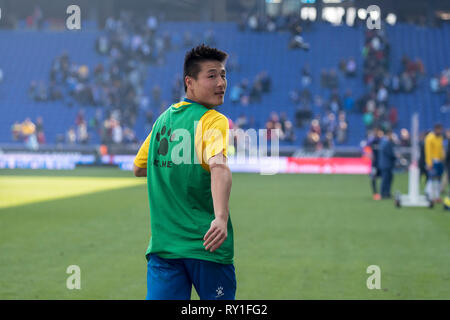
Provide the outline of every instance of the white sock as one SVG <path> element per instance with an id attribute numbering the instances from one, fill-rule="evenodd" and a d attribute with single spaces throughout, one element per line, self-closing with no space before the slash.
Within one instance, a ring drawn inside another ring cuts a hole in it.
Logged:
<path id="1" fill-rule="evenodd" d="M 426 183 L 425 190 L 425 194 L 427 194 L 432 200 L 433 195 L 432 194 L 432 181 L 433 180 L 429 179 L 428 180 Z"/>
<path id="2" fill-rule="evenodd" d="M 438 180 L 434 180 L 433 183 L 433 198 L 435 199 L 439 199 L 440 197 L 440 181 Z"/>

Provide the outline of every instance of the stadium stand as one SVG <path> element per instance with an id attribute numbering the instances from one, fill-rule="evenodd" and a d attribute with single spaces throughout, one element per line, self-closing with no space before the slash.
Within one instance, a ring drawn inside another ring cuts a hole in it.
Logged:
<path id="1" fill-rule="evenodd" d="M 183 43 L 184 32 L 188 31 L 198 41 L 204 40 L 206 30 L 221 49 L 228 51 L 239 63 L 239 68 L 229 72 L 226 103 L 218 109 L 234 121 L 243 115 L 249 119 L 253 117 L 259 128 L 264 128 L 272 112 L 283 113 L 294 123 L 296 108 L 289 95 L 290 91 L 303 89 L 302 80 L 302 68 L 307 64 L 313 81 L 307 86 L 313 96 L 319 96 L 324 100 L 330 100 L 331 90 L 320 85 L 320 75 L 323 70 L 337 70 L 338 84 L 337 93 L 342 101 L 348 89 L 356 101 L 368 90 L 362 80 L 362 49 L 364 45 L 364 27 L 331 26 L 325 23 L 314 23 L 302 36 L 309 43 L 310 50 L 289 49 L 290 32 L 264 32 L 240 31 L 237 23 L 183 22 L 161 22 L 158 27 L 158 35 L 168 34 L 171 38 L 172 49 L 166 52 L 163 64 L 149 64 L 143 87 L 145 96 L 151 98 L 152 89 L 157 85 L 161 90 L 161 102 L 174 103 L 172 88 L 176 75 L 182 75 L 182 62 L 186 48 Z M 0 107 L 3 111 L 0 120 L 0 143 L 14 142 L 11 129 L 15 122 L 29 118 L 34 121 L 41 116 L 45 123 L 45 135 L 47 143 L 55 143 L 58 136 L 64 135 L 75 122 L 78 112 L 83 109 L 87 120 L 95 117 L 97 110 L 105 107 L 75 104 L 69 105 L 66 99 L 35 102 L 29 95 L 30 83 L 44 81 L 48 86 L 50 69 L 54 59 L 65 51 L 73 62 L 87 66 L 92 73 L 98 63 L 108 66 L 109 58 L 96 52 L 97 39 L 106 31 L 90 28 L 89 31 L 73 32 L 27 31 L 0 31 L 0 40 L 3 44 L 0 53 L 0 66 L 3 71 L 3 80 L 0 86 Z M 429 84 L 432 77 L 440 73 L 450 65 L 450 26 L 446 24 L 439 28 L 424 27 L 408 24 L 399 24 L 386 27 L 386 34 L 390 44 L 389 70 L 392 75 L 401 72 L 401 58 L 406 54 L 413 59 L 420 58 L 425 68 L 425 75 L 419 79 L 415 90 L 409 93 L 389 94 L 389 104 L 398 110 L 397 133 L 402 128 L 409 129 L 411 111 L 420 111 L 420 130 L 428 129 L 436 122 L 449 123 L 449 113 L 441 110 L 447 94 L 445 90 L 438 93 L 432 92 Z M 260 102 L 251 102 L 246 106 L 230 102 L 231 86 L 248 78 L 250 85 L 261 71 L 266 71 L 271 79 L 271 90 L 263 95 Z M 348 112 L 345 117 L 348 124 L 347 139 L 343 142 L 335 141 L 335 145 L 358 146 L 367 135 L 361 112 Z M 151 105 L 140 108 L 134 128 L 137 137 L 143 141 L 150 128 L 146 122 L 149 108 L 154 115 L 154 120 L 161 110 Z M 354 56 L 356 64 L 356 77 L 346 77 L 339 69 L 340 62 Z M 309 128 L 305 126 L 295 129 L 296 141 L 280 143 L 301 146 Z M 95 132 L 91 132 L 90 143 L 100 143 L 101 137 Z M 313 118 L 326 116 L 321 110 L 312 106 Z"/>

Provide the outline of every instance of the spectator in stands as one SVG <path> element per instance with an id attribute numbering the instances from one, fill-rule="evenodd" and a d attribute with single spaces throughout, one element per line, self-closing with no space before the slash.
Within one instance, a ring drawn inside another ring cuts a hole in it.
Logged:
<path id="1" fill-rule="evenodd" d="M 290 99 L 294 105 L 298 105 L 300 102 L 300 93 L 299 89 L 295 88 L 289 92 L 289 95 Z"/>
<path id="2" fill-rule="evenodd" d="M 441 91 L 440 85 L 439 82 L 439 75 L 434 75 L 430 80 L 430 88 L 433 93 L 437 93 Z"/>
<path id="3" fill-rule="evenodd" d="M 123 132 L 122 127 L 119 121 L 115 119 L 112 119 L 111 122 L 112 122 L 111 127 L 112 125 L 112 142 L 116 144 L 121 144 L 123 139 Z"/>
<path id="4" fill-rule="evenodd" d="M 337 74 L 335 69 L 331 69 L 329 75 L 329 82 L 328 87 L 331 89 L 337 89 L 339 86 L 339 82 Z"/>
<path id="5" fill-rule="evenodd" d="M 352 57 L 346 62 L 345 69 L 345 73 L 347 77 L 354 77 L 356 74 L 356 62 L 354 58 Z"/>
<path id="6" fill-rule="evenodd" d="M 382 85 L 381 85 L 378 90 L 377 93 L 377 102 L 380 104 L 385 104 L 387 102 L 388 98 L 388 90 Z"/>
<path id="7" fill-rule="evenodd" d="M 22 140 L 22 126 L 20 122 L 16 121 L 15 121 L 11 128 L 11 132 L 13 141 L 18 141 Z"/>
<path id="8" fill-rule="evenodd" d="M 305 41 L 301 35 L 297 34 L 293 36 L 292 37 L 288 45 L 289 49 L 302 49 L 306 51 L 309 50 L 310 46 L 309 43 L 305 42 Z"/>
<path id="9" fill-rule="evenodd" d="M 270 141 L 274 133 L 272 130 L 274 129 L 281 128 L 281 123 L 280 123 L 278 114 L 276 112 L 272 111 L 270 115 L 270 117 L 266 123 L 267 137 L 268 141 Z"/>
<path id="10" fill-rule="evenodd" d="M 294 142 L 296 138 L 294 129 L 291 121 L 287 120 L 284 123 L 284 128 L 282 128 L 282 129 L 284 133 L 284 141 L 290 142 Z"/>
<path id="11" fill-rule="evenodd" d="M 123 142 L 127 144 L 137 144 L 138 142 L 138 140 L 134 131 L 130 128 L 126 126 L 123 129 Z"/>
<path id="12" fill-rule="evenodd" d="M 389 112 L 389 118 L 390 126 L 391 128 L 395 128 L 397 126 L 398 120 L 398 112 L 396 107 L 392 106 L 391 105 Z"/>
<path id="13" fill-rule="evenodd" d="M 308 87 L 312 82 L 312 75 L 310 69 L 309 64 L 305 64 L 302 68 L 301 72 L 302 86 L 304 87 Z"/>
<path id="14" fill-rule="evenodd" d="M 49 94 L 49 100 L 52 101 L 60 100 L 63 98 L 63 94 L 60 88 L 56 83 L 56 81 L 52 80 L 50 83 L 48 90 Z"/>
<path id="15" fill-rule="evenodd" d="M 47 101 L 48 97 L 47 87 L 46 86 L 44 82 L 45 81 L 40 81 L 34 96 L 35 101 Z"/>
<path id="16" fill-rule="evenodd" d="M 307 134 L 304 145 L 305 149 L 312 151 L 314 151 L 318 150 L 322 147 L 321 138 L 321 131 L 319 122 L 316 118 L 311 121 L 311 125 L 308 133 Z"/>
<path id="17" fill-rule="evenodd" d="M 242 85 L 238 83 L 233 85 L 230 91 L 230 99 L 233 104 L 235 104 L 239 102 L 243 93 L 243 91 L 241 86 Z"/>
<path id="18" fill-rule="evenodd" d="M 30 99 L 36 100 L 35 97 L 36 93 L 37 83 L 35 80 L 32 80 L 29 86 L 28 91 L 28 95 Z"/>
<path id="19" fill-rule="evenodd" d="M 336 96 L 332 96 L 331 100 L 329 104 L 329 109 L 336 114 L 338 113 L 341 108 L 340 109 L 340 105 L 339 98 Z"/>
<path id="20" fill-rule="evenodd" d="M 66 136 L 66 142 L 69 144 L 75 144 L 77 140 L 76 133 L 75 129 L 72 127 L 67 131 Z"/>
<path id="21" fill-rule="evenodd" d="M 398 75 L 393 75 L 391 81 L 391 89 L 393 93 L 398 93 L 401 89 L 401 84 L 400 79 Z"/>
<path id="22" fill-rule="evenodd" d="M 348 89 L 345 94 L 344 102 L 343 106 L 344 105 L 343 109 L 348 113 L 353 112 L 355 107 L 355 101 L 353 97 L 352 98 L 352 93 L 350 89 Z"/>
<path id="23" fill-rule="evenodd" d="M 101 35 L 96 41 L 96 49 L 97 53 L 101 55 L 105 55 L 109 52 L 110 48 L 110 45 L 108 37 L 104 35 Z"/>
<path id="24" fill-rule="evenodd" d="M 400 138 L 399 145 L 403 147 L 410 147 L 411 145 L 410 135 L 408 130 L 406 128 L 402 128 L 400 132 Z"/>
<path id="25" fill-rule="evenodd" d="M 238 117 L 234 123 L 235 127 L 235 128 L 239 128 L 245 130 L 248 128 L 248 121 L 247 117 L 243 114 L 241 113 L 239 117 Z"/>
<path id="26" fill-rule="evenodd" d="M 23 136 L 25 140 L 30 136 L 35 134 L 36 130 L 36 126 L 35 125 L 31 120 L 30 118 L 26 118 L 22 123 L 21 127 L 22 131 L 22 136 Z"/>
<path id="27" fill-rule="evenodd" d="M 323 130 L 326 132 L 331 132 L 332 135 L 335 136 L 333 135 L 337 132 L 336 131 L 338 124 L 336 120 L 336 116 L 335 113 L 331 112 L 328 112 L 325 117 L 324 117 L 322 122 L 323 122 L 321 127 L 325 129 Z"/>
<path id="28" fill-rule="evenodd" d="M 150 14 L 147 19 L 147 23 L 146 24 L 147 28 L 150 32 L 150 34 L 154 34 L 156 31 L 158 27 L 158 19 L 154 15 Z"/>
<path id="29" fill-rule="evenodd" d="M 409 73 L 405 71 L 405 72 L 402 73 L 400 77 L 401 90 L 407 93 L 412 92 L 414 88 L 414 83 L 412 78 Z"/>
<path id="30" fill-rule="evenodd" d="M 341 111 L 339 114 L 338 119 L 337 130 L 336 134 L 336 138 L 337 142 L 341 144 L 346 142 L 347 141 L 347 137 L 348 125 L 346 118 L 346 115 L 344 111 Z"/>
<path id="31" fill-rule="evenodd" d="M 441 74 L 439 81 L 439 85 L 441 89 L 441 90 L 445 88 L 449 85 L 450 77 L 450 68 L 446 68 Z"/>
<path id="32" fill-rule="evenodd" d="M 367 130 L 372 129 L 373 127 L 374 117 L 372 112 L 368 111 L 364 113 L 363 117 L 363 121 Z"/>
<path id="33" fill-rule="evenodd" d="M 334 143 L 333 134 L 330 132 L 326 132 L 325 134 L 325 138 L 323 140 L 322 145 L 323 143 L 323 148 L 329 150 L 334 148 Z"/>
<path id="34" fill-rule="evenodd" d="M 270 77 L 267 72 L 268 71 L 263 71 L 259 73 L 257 77 L 259 80 L 261 84 L 262 92 L 264 93 L 268 93 L 271 91 L 271 87 L 272 81 Z"/>
<path id="35" fill-rule="evenodd" d="M 296 123 L 296 127 L 302 128 L 301 127 L 307 122 L 311 120 L 313 114 L 311 110 L 308 106 L 298 106 L 295 115 Z"/>
<path id="36" fill-rule="evenodd" d="M 36 121 L 36 131 L 37 141 L 41 146 L 41 144 L 45 144 L 46 142 L 44 130 L 43 119 L 42 117 L 38 117 Z"/>
<path id="37" fill-rule="evenodd" d="M 257 77 L 254 82 L 250 91 L 250 102 L 253 103 L 258 102 L 256 103 L 261 102 L 263 90 L 263 87 L 260 79 Z"/>

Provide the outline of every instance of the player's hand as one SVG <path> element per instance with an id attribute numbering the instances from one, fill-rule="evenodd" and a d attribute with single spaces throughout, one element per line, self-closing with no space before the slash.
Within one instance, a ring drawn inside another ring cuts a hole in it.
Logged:
<path id="1" fill-rule="evenodd" d="M 213 252 L 221 246 L 227 237 L 227 220 L 219 219 L 215 218 L 211 223 L 210 229 L 208 230 L 203 239 L 204 241 L 203 245 L 205 246 L 205 250 L 210 250 L 208 251 Z"/>

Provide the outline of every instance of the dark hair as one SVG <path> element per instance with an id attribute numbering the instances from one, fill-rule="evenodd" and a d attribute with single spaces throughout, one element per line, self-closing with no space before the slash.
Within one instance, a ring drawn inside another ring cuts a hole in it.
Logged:
<path id="1" fill-rule="evenodd" d="M 443 125 L 440 123 L 436 123 L 434 126 L 435 131 L 437 129 L 443 129 Z"/>
<path id="2" fill-rule="evenodd" d="M 184 65 L 184 74 L 183 79 L 185 92 L 187 91 L 187 87 L 184 79 L 187 75 L 197 80 L 198 73 L 200 72 L 200 64 L 201 62 L 213 60 L 223 62 L 227 59 L 228 55 L 226 52 L 202 44 L 187 52 L 185 56 Z"/>

